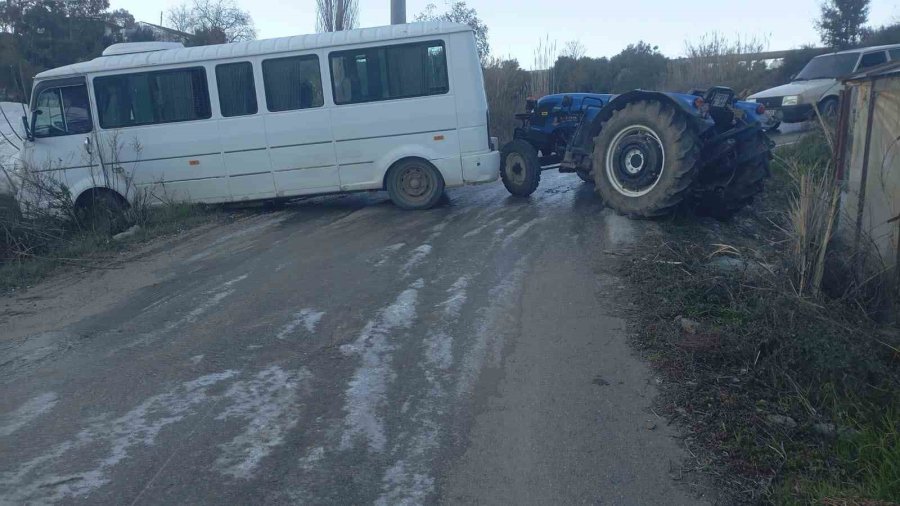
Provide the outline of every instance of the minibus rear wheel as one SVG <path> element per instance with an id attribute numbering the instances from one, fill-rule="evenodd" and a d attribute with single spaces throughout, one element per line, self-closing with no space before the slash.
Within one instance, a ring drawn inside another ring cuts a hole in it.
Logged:
<path id="1" fill-rule="evenodd" d="M 421 159 L 411 158 L 396 163 L 389 171 L 386 178 L 386 188 L 393 203 L 400 208 L 410 210 L 420 210 L 429 209 L 435 206 L 443 196 L 445 185 L 443 178 L 437 169 L 430 163 Z"/>

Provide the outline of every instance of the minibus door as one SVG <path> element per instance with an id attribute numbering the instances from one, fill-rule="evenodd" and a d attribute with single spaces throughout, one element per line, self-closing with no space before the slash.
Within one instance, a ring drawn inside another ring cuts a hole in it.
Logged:
<path id="1" fill-rule="evenodd" d="M 335 155 L 329 110 L 324 107 L 324 96 L 321 64 L 318 55 L 305 55 L 264 60 L 262 64 L 267 109 L 269 113 L 265 117 L 265 126 L 276 191 L 279 197 L 334 192 L 341 190 Z"/>
<path id="2" fill-rule="evenodd" d="M 84 77 L 77 77 L 57 80 L 39 82 L 35 87 L 29 121 L 32 139 L 26 144 L 23 158 L 35 180 L 30 182 L 38 187 L 34 190 L 49 191 L 64 184 L 71 189 L 72 182 L 83 180 L 86 174 L 98 180 L 105 179 L 98 172 L 99 166 L 89 97 Z"/>

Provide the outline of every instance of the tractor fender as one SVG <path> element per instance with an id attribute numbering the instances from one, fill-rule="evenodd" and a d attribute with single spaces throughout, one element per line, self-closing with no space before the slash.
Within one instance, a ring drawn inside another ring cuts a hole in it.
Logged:
<path id="1" fill-rule="evenodd" d="M 574 144 L 587 152 L 593 151 L 593 139 L 600 133 L 603 123 L 609 120 L 616 111 L 624 109 L 628 104 L 640 101 L 656 101 L 670 105 L 683 112 L 689 120 L 694 122 L 698 132 L 703 132 L 711 125 L 704 120 L 693 106 L 685 101 L 671 96 L 665 93 L 653 91 L 634 90 L 615 97 L 594 115 L 585 118 L 586 124 L 581 126 L 579 133 L 574 140 Z"/>

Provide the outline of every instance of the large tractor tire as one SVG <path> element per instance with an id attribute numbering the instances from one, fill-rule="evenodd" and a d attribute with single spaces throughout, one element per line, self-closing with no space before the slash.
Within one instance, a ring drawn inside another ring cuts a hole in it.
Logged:
<path id="1" fill-rule="evenodd" d="M 699 169 L 699 151 L 700 143 L 697 133 L 684 114 L 667 104 L 650 100 L 641 100 L 629 104 L 624 108 L 615 112 L 602 126 L 601 133 L 595 138 L 592 165 L 597 190 L 607 206 L 628 217 L 649 218 L 668 214 L 688 198 Z"/>
<path id="2" fill-rule="evenodd" d="M 765 179 L 769 176 L 770 146 L 768 137 L 760 130 L 752 136 L 740 142 L 737 149 L 738 157 L 746 158 L 737 168 L 734 175 L 727 185 L 716 190 L 708 190 L 702 195 L 697 209 L 698 213 L 722 220 L 730 219 L 736 213 L 753 202 L 755 196 L 763 190 Z"/>
<path id="3" fill-rule="evenodd" d="M 586 183 L 590 184 L 594 184 L 594 179 L 593 175 L 589 172 L 584 170 L 577 170 L 576 173 L 581 180 Z"/>
<path id="4" fill-rule="evenodd" d="M 513 195 L 521 197 L 528 197 L 536 190 L 540 182 L 541 166 L 537 150 L 529 143 L 520 139 L 516 139 L 504 146 L 501 151 L 501 178 L 506 189 Z"/>

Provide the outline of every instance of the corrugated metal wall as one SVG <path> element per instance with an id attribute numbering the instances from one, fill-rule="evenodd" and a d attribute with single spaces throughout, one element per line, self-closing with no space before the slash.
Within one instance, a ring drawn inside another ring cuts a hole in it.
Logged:
<path id="1" fill-rule="evenodd" d="M 852 241 L 867 242 L 873 245 L 885 267 L 895 267 L 898 262 L 898 240 L 900 236 L 900 76 L 890 76 L 871 81 L 851 83 L 851 106 L 849 122 L 849 142 L 845 176 L 846 181 L 841 220 L 844 238 Z M 868 133 L 871 113 L 871 133 Z M 870 103 L 874 96 L 874 108 Z M 868 156 L 865 155 L 868 140 Z"/>

